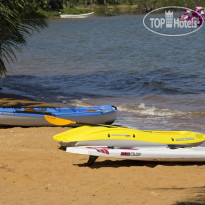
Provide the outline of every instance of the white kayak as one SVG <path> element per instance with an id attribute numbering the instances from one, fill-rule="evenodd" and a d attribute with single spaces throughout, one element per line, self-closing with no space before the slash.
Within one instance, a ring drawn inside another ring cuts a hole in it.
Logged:
<path id="1" fill-rule="evenodd" d="M 92 160 L 92 164 L 99 156 L 115 158 L 129 159 L 147 161 L 175 161 L 184 162 L 191 161 L 189 162 L 200 161 L 205 161 L 205 147 L 199 147 L 170 149 L 170 148 L 164 146 L 164 147 L 159 146 L 151 147 L 138 147 L 126 148 L 118 147 L 98 146 L 81 146 L 77 147 L 68 147 L 67 146 L 66 151 L 70 153 L 81 154 L 93 156 L 97 156 Z"/>

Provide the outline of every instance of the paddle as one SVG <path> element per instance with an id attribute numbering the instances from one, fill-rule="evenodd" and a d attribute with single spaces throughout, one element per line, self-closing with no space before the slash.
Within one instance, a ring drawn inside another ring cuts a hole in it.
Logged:
<path id="1" fill-rule="evenodd" d="M 102 124 L 97 124 L 83 123 L 70 120 L 66 119 L 64 119 L 52 116 L 46 115 L 44 115 L 45 119 L 50 123 L 54 125 L 61 126 L 65 126 L 70 124 L 74 124 L 87 125 L 98 126 L 113 127 L 119 127 L 117 126 L 108 125 Z"/>
<path id="2" fill-rule="evenodd" d="M 77 122 L 69 120 L 56 117 L 47 115 L 44 115 L 45 119 L 50 123 L 54 125 L 64 126 L 70 124 L 77 124 Z"/>

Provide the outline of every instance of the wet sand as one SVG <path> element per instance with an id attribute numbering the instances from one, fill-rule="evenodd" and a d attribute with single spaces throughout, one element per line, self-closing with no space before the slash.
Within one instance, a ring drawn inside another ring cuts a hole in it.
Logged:
<path id="1" fill-rule="evenodd" d="M 40 204 L 44 205 L 51 204 L 109 204 L 150 204 L 154 205 L 165 204 L 205 204 L 205 163 L 171 163 L 141 162 L 133 160 L 124 160 L 99 157 L 92 167 L 87 167 L 85 163 L 87 162 L 89 156 L 69 154 L 60 149 L 58 143 L 52 140 L 53 135 L 67 130 L 70 128 L 62 127 L 33 127 L 25 128 L 19 127 L 7 128 L 4 127 L 0 129 L 0 204 L 10 205 L 17 204 L 25 205 L 30 204 Z M 1 94 L 0 106 L 28 106 L 50 106 L 48 103 L 38 102 L 20 96 Z"/>

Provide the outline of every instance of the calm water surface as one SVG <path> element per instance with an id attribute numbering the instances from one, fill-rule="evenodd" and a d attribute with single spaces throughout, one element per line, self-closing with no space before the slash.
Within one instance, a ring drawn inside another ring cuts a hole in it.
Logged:
<path id="1" fill-rule="evenodd" d="M 65 20 L 60 19 L 48 21 L 49 27 L 38 33 L 34 33 L 32 38 L 28 42 L 22 53 L 18 55 L 18 59 L 15 63 L 11 65 L 7 76 L 0 83 L 5 92 L 10 92 L 30 96 L 36 99 L 51 102 L 58 102 L 68 106 L 81 106 L 111 104 L 118 106 L 119 114 L 116 123 L 139 129 L 176 130 L 191 130 L 205 133 L 205 25 L 201 29 L 193 34 L 181 37 L 168 37 L 156 35 L 145 29 L 142 22 L 143 15 L 133 15 L 131 16 L 103 17 L 96 17 L 87 19 Z"/>

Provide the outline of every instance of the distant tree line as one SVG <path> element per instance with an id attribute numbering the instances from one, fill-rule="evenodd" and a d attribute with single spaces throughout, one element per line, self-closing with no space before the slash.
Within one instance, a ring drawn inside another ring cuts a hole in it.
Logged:
<path id="1" fill-rule="evenodd" d="M 198 4 L 205 6 L 205 0 L 197 0 L 199 1 L 193 0 L 35 0 L 39 2 L 40 2 L 40 6 L 42 10 L 50 11 L 48 10 L 54 11 L 69 7 L 69 8 L 73 8 L 76 6 L 80 6 L 85 5 L 83 6 L 94 5 L 123 5 L 121 4 L 133 5 L 135 4 L 139 6 L 138 7 L 139 12 L 148 12 L 156 8 L 158 8 L 164 6 L 185 6 L 190 8 L 194 8 L 195 5 Z"/>
<path id="2" fill-rule="evenodd" d="M 96 4 L 99 5 L 103 5 L 108 4 L 112 5 L 119 4 L 136 4 L 137 2 L 137 0 L 40 0 L 41 4 L 41 8 L 44 9 L 52 10 L 61 9 L 65 7 L 71 7 L 81 5 L 86 5 L 84 6 Z"/>
<path id="3" fill-rule="evenodd" d="M 136 4 L 137 2 L 137 0 L 40 0 L 40 4 L 42 9 L 49 10 L 57 10 L 62 9 L 66 7 L 68 7 L 72 8 L 76 6 L 83 5 L 85 6 L 97 4 L 95 5 L 104 5 L 108 4 L 112 5 L 127 4 Z"/>

